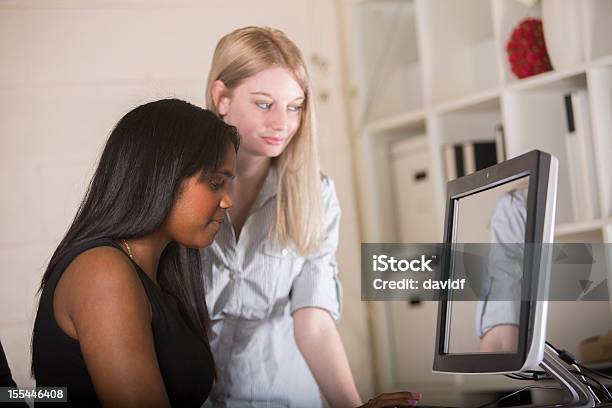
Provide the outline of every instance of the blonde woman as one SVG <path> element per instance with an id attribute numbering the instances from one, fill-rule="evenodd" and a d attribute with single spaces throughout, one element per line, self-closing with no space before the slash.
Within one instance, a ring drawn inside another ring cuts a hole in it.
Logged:
<path id="1" fill-rule="evenodd" d="M 241 135 L 241 147 L 237 156 L 236 177 L 229 189 L 234 201 L 214 244 L 203 252 L 208 304 L 212 322 L 212 345 L 217 367 L 217 380 L 208 404 L 212 406 L 321 407 L 320 390 L 332 407 L 354 407 L 362 404 L 334 320 L 339 318 L 341 307 L 341 288 L 338 280 L 335 254 L 338 242 L 340 209 L 333 181 L 320 173 L 317 151 L 314 109 L 309 77 L 299 49 L 280 31 L 267 28 L 245 27 L 223 37 L 216 47 L 206 89 L 207 105 L 226 122 L 236 127 Z M 369 402 L 367 406 L 408 406 L 416 404 L 419 394 L 398 393 L 382 395 Z"/>

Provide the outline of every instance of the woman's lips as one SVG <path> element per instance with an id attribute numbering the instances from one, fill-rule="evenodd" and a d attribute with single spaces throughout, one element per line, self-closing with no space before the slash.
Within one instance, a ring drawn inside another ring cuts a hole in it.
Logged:
<path id="1" fill-rule="evenodd" d="M 220 226 L 222 223 L 223 225 L 224 219 L 222 218 L 218 219 L 213 219 L 209 220 L 208 224 L 216 224 Z"/>
<path id="2" fill-rule="evenodd" d="M 261 138 L 268 144 L 271 145 L 281 145 L 284 143 L 285 139 L 286 138 L 269 137 L 265 137 L 265 136 Z"/>

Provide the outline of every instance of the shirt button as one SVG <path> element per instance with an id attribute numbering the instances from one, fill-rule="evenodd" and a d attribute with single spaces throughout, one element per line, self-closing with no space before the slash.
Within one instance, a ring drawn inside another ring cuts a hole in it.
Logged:
<path id="1" fill-rule="evenodd" d="M 288 252 L 288 250 L 286 249 L 282 249 L 281 253 L 282 253 L 283 256 L 287 254 Z"/>

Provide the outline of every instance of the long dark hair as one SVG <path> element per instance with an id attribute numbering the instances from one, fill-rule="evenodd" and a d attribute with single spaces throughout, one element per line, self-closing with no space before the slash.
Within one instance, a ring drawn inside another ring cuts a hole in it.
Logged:
<path id="1" fill-rule="evenodd" d="M 218 169 L 230 148 L 237 150 L 239 145 L 239 137 L 235 127 L 226 124 L 212 112 L 178 99 L 164 99 L 139 106 L 128 113 L 119 121 L 111 133 L 102 153 L 98 166 L 72 224 L 53 255 L 42 278 L 39 292 L 44 289 L 55 266 L 76 246 L 99 238 L 124 239 L 139 238 L 156 230 L 162 225 L 173 205 L 183 180 L 202 170 L 205 176 Z M 160 287 L 177 298 L 182 313 L 189 324 L 202 340 L 210 354 L 209 333 L 210 322 L 204 295 L 204 286 L 199 251 L 171 242 L 166 247 L 160 257 L 157 276 Z"/>

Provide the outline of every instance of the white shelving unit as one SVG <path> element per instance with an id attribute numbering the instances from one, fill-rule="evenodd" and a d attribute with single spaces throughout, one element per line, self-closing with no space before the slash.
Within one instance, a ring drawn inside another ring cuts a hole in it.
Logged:
<path id="1" fill-rule="evenodd" d="M 416 39 L 414 6 L 413 2 L 397 1 L 385 1 L 381 2 L 364 2 L 355 8 L 354 18 L 361 28 L 354 37 L 367 58 L 358 66 L 360 83 L 368 85 L 363 89 L 366 93 L 363 98 L 364 104 L 361 110 L 364 116 L 364 120 L 370 122 L 395 115 L 419 110 L 424 106 L 422 98 L 423 92 L 418 47 Z M 411 94 L 410 98 L 405 98 L 405 93 Z"/>
<path id="2" fill-rule="evenodd" d="M 522 79 L 514 77 L 507 62 L 505 45 L 514 27 L 526 17 L 541 17 L 540 5 L 529 8 L 516 0 L 341 0 L 347 23 L 346 32 L 353 77 L 347 78 L 349 89 L 357 96 L 353 115 L 360 174 L 364 242 L 400 242 L 398 209 L 392 180 L 394 149 L 403 140 L 420 138 L 430 149 L 430 159 L 425 167 L 435 192 L 431 198 L 431 227 L 441 240 L 444 215 L 445 183 L 441 151 L 444 144 L 476 139 L 494 140 L 495 126 L 504 126 L 507 156 L 511 158 L 536 148 L 554 154 L 560 161 L 559 191 L 556 235 L 560 242 L 611 242 L 612 208 L 612 0 L 578 0 L 583 10 L 584 59 L 575 66 Z M 599 210 L 596 219 L 587 222 L 574 219 L 565 145 L 566 120 L 563 95 L 576 90 L 586 90 L 589 97 L 594 154 L 592 158 L 596 171 L 595 184 Z M 412 343 L 408 333 L 397 327 L 401 320 L 435 323 L 435 314 L 427 307 L 412 309 L 404 304 L 379 302 L 371 307 L 375 326 L 389 329 L 375 335 L 381 389 L 396 389 L 400 386 L 434 388 L 439 384 L 431 376 L 419 379 L 419 370 L 431 370 L 421 360 L 413 370 L 398 369 L 398 363 L 390 364 L 389 356 L 428 353 L 418 342 Z M 463 378 L 454 380 L 455 386 L 478 388 L 477 382 Z M 432 233 L 423 231 L 422 242 L 431 241 Z M 405 335 L 408 339 L 403 345 L 397 340 Z"/>

